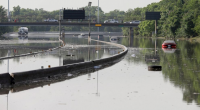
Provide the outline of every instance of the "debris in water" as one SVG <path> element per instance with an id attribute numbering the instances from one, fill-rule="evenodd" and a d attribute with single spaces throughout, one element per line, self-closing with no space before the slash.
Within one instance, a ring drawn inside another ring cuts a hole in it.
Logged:
<path id="1" fill-rule="evenodd" d="M 65 55 L 68 56 L 76 56 L 71 54 L 69 55 Z"/>
<path id="2" fill-rule="evenodd" d="M 136 55 L 134 54 L 130 55 L 133 57 L 136 57 Z"/>
<path id="3" fill-rule="evenodd" d="M 200 93 L 192 93 L 195 94 L 200 94 Z"/>

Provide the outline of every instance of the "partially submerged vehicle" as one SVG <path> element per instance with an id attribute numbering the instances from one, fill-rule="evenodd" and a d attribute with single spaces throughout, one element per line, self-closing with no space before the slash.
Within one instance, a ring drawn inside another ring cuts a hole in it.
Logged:
<path id="1" fill-rule="evenodd" d="M 110 37 L 110 42 L 115 43 L 117 43 L 119 39 L 119 38 L 115 36 L 111 36 L 113 37 Z"/>
<path id="2" fill-rule="evenodd" d="M 176 44 L 174 40 L 165 40 L 162 44 L 162 48 L 176 48 Z"/>
<path id="3" fill-rule="evenodd" d="M 114 36 L 112 37 L 110 37 L 110 41 L 115 41 L 119 40 L 119 38 Z"/>
<path id="4" fill-rule="evenodd" d="M 22 27 L 18 28 L 18 34 L 21 35 L 27 35 L 28 33 L 28 28 L 26 27 Z"/>

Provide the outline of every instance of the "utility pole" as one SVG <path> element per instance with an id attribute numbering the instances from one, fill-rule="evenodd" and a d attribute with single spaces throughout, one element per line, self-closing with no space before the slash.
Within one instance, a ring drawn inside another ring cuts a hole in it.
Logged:
<path id="1" fill-rule="evenodd" d="M 98 1 L 98 25 L 99 23 L 99 0 Z M 98 28 L 98 33 L 99 31 L 99 26 Z"/>
<path id="2" fill-rule="evenodd" d="M 155 36 L 157 36 L 157 20 L 155 20 Z"/>
<path id="3" fill-rule="evenodd" d="M 10 22 L 10 18 L 9 5 L 9 0 L 8 1 L 8 11 L 7 14 L 9 23 Z"/>
<path id="4" fill-rule="evenodd" d="M 89 33 L 88 40 L 90 40 L 90 30 L 91 32 L 90 28 L 90 24 L 91 20 L 90 15 L 90 9 L 92 2 L 90 2 L 88 3 L 89 11 Z"/>
<path id="5" fill-rule="evenodd" d="M 61 10 L 60 8 L 59 15 L 59 39 L 60 41 L 61 33 Z"/>

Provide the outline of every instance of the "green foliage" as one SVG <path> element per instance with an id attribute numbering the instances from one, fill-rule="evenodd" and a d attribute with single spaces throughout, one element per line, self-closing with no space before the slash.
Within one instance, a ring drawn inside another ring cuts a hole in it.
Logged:
<path id="1" fill-rule="evenodd" d="M 151 36 L 153 30 L 154 32 L 155 30 L 155 21 L 146 20 L 146 21 L 141 22 L 139 25 L 139 34 L 142 36 Z"/>
<path id="2" fill-rule="evenodd" d="M 127 21 L 132 20 L 140 20 L 142 21 L 139 26 L 139 32 L 140 36 L 151 36 L 152 31 L 154 31 L 155 27 L 152 21 L 151 22 L 144 19 L 145 17 L 145 12 L 149 11 L 150 12 L 161 12 L 161 18 L 158 22 L 157 27 L 159 36 L 170 37 L 190 37 L 199 36 L 200 32 L 200 21 L 199 23 L 200 17 L 199 19 L 200 11 L 200 4 L 199 0 L 162 0 L 161 2 L 149 4 L 147 7 L 142 8 L 138 8 L 134 9 L 135 10 L 129 9 L 125 14 L 125 18 L 123 18 Z M 126 29 L 123 29 L 123 30 L 124 35 L 128 34 L 127 33 Z"/>
<path id="3" fill-rule="evenodd" d="M 3 22 L 7 22 L 8 21 L 7 18 L 5 8 L 2 6 L 0 6 L 0 23 Z M 9 31 L 9 27 L 0 27 L 0 35 L 1 35 Z"/>
<path id="4" fill-rule="evenodd" d="M 155 3 L 150 4 L 143 8 L 130 9 L 125 12 L 116 9 L 108 13 L 104 13 L 104 11 L 99 7 L 99 22 L 102 23 L 106 20 L 111 19 L 115 19 L 121 22 L 125 22 L 129 21 L 138 20 L 142 21 L 139 26 L 139 28 L 134 28 L 134 34 L 138 36 L 152 36 L 152 32 L 155 31 L 155 21 L 145 20 L 145 12 L 161 12 L 161 18 L 162 19 L 158 20 L 157 29 L 158 36 L 169 37 L 190 37 L 199 36 L 200 32 L 200 4 L 199 0 L 162 0 L 161 2 Z M 17 6 L 13 8 L 12 16 L 11 19 L 13 23 L 16 19 L 18 23 L 19 22 L 41 22 L 45 19 L 50 18 L 59 19 L 59 9 L 51 12 L 46 11 L 43 9 L 26 9 L 19 7 L 21 6 Z M 98 20 L 98 6 L 92 6 L 90 7 L 86 6 L 79 8 L 85 10 L 86 17 L 86 21 L 79 21 L 75 20 L 71 22 L 88 22 L 90 17 L 92 23 L 96 23 Z M 120 32 L 122 31 L 125 36 L 129 35 L 129 28 L 113 27 L 100 27 L 100 31 L 112 32 L 113 31 Z M 58 31 L 59 27 L 55 27 L 45 26 L 41 27 L 28 27 L 30 31 Z M 90 29 L 87 27 L 82 27 L 61 27 L 68 31 L 87 31 Z M 0 13 L 6 16 L 5 8 L 0 7 L 0 11 L 5 13 Z M 5 22 L 8 20 L 1 17 L 0 22 Z M 10 31 L 16 31 L 17 27 L 12 27 Z M 95 27 L 91 27 L 91 31 L 95 31 L 98 29 Z"/>
<path id="5" fill-rule="evenodd" d="M 15 15 L 13 16 L 20 15 L 20 11 L 21 7 L 18 5 L 17 7 L 13 7 L 13 13 L 11 14 Z"/>
<path id="6" fill-rule="evenodd" d="M 200 15 L 199 15 L 195 23 L 195 25 L 194 29 L 197 34 L 200 35 Z"/>

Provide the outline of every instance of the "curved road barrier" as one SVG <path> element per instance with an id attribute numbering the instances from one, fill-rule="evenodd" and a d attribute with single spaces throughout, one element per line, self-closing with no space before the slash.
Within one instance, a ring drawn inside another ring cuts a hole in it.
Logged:
<path id="1" fill-rule="evenodd" d="M 148 66 L 148 71 L 162 71 L 162 66 Z"/>
<path id="2" fill-rule="evenodd" d="M 4 87 L 4 89 L 0 89 L 0 94 L 7 94 L 6 92 L 7 90 L 11 90 L 12 93 L 19 92 L 26 90 L 33 89 L 33 88 L 42 87 L 46 85 L 50 86 L 50 85 L 55 83 L 60 82 L 71 79 L 84 75 L 89 75 L 87 74 L 93 73 L 95 72 L 111 66 L 117 63 L 117 62 L 121 61 L 122 57 L 121 59 L 118 59 L 112 62 L 107 62 L 105 65 L 105 63 L 99 66 L 95 66 L 91 68 L 81 69 L 77 69 L 73 71 L 68 72 L 63 74 L 57 74 L 57 75 L 46 78 L 44 77 L 45 78 L 34 79 L 36 80 L 27 81 L 24 83 L 18 83 L 13 86 L 12 87 L 12 88 L 5 89 Z M 87 79 L 90 80 L 90 78 Z"/>
<path id="3" fill-rule="evenodd" d="M 125 56 L 128 51 L 128 49 L 124 46 L 120 44 L 117 44 L 109 42 L 95 40 L 91 39 L 91 40 L 108 44 L 116 46 L 123 49 L 123 51 L 119 52 L 119 53 L 107 58 L 100 59 L 92 61 L 77 63 L 71 64 L 55 67 L 43 69 L 33 70 L 29 71 L 21 72 L 12 73 L 11 75 L 10 82 L 9 81 L 4 84 L 8 84 L 6 85 L 21 83 L 28 81 L 37 79 L 42 78 L 49 78 L 55 75 L 62 74 L 69 72 L 74 71 L 78 69 L 81 70 L 79 69 L 94 68 L 92 67 L 97 66 L 108 63 L 108 62 L 112 62 Z M 50 51 L 51 51 L 58 48 L 53 48 L 55 49 L 49 50 Z M 3 84 L 3 81 L 2 83 L 0 79 L 0 84 Z M 8 79 L 7 77 L 6 79 Z"/>

